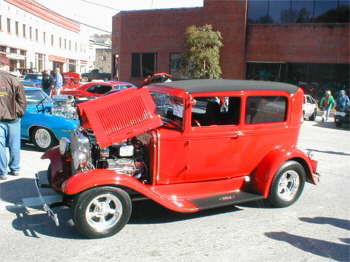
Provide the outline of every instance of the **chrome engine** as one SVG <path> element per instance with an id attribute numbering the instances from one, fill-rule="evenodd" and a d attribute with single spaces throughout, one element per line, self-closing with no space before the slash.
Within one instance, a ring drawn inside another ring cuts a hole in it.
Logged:
<path id="1" fill-rule="evenodd" d="M 77 129 L 72 133 L 70 141 L 67 139 L 61 139 L 60 144 L 60 152 L 63 157 L 72 157 L 71 166 L 73 175 L 79 172 L 97 168 L 114 170 L 121 174 L 126 174 L 141 180 L 147 184 L 148 170 L 148 158 L 149 160 L 148 152 L 142 142 L 135 138 L 126 140 L 120 143 L 116 143 L 107 148 L 100 148 L 96 142 L 95 137 L 91 134 L 83 133 L 86 131 L 82 129 Z"/>
<path id="2" fill-rule="evenodd" d="M 78 115 L 75 103 L 74 96 L 60 95 L 58 96 L 54 96 L 53 99 L 53 105 L 51 111 L 52 114 L 58 116 L 66 117 L 67 118 L 78 119 Z"/>

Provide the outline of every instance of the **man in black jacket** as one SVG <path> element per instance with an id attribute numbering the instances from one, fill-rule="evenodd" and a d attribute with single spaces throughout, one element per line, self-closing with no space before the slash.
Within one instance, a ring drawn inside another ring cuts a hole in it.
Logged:
<path id="1" fill-rule="evenodd" d="M 13 76 L 8 73 L 9 69 L 9 59 L 4 56 L 0 56 L 0 180 L 5 180 L 7 177 L 9 167 L 10 171 L 10 175 L 19 175 L 20 167 L 20 118 L 24 113 L 26 105 L 26 100 L 22 84 Z M 6 147 L 9 148 L 10 157 L 9 162 L 7 162 Z"/>
<path id="2" fill-rule="evenodd" d="M 52 88 L 54 83 L 54 79 L 53 78 L 48 72 L 48 70 L 44 70 L 42 74 L 42 86 L 43 90 L 46 94 L 50 96 Z"/>

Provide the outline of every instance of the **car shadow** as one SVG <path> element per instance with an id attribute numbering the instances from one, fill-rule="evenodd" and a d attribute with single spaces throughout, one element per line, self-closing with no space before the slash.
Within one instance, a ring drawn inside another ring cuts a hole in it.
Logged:
<path id="1" fill-rule="evenodd" d="M 295 235 L 285 232 L 267 232 L 263 234 L 271 239 L 279 241 L 285 242 L 303 251 L 311 254 L 329 259 L 332 259 L 338 261 L 349 261 L 350 249 L 350 245 L 345 244 L 341 244 L 323 240 Z"/>
<path id="2" fill-rule="evenodd" d="M 38 149 L 35 145 L 30 143 L 30 142 L 25 141 L 21 141 L 21 150 L 35 152 L 39 152 L 43 153 L 42 151 Z"/>
<path id="3" fill-rule="evenodd" d="M 329 151 L 325 151 L 314 149 L 309 148 L 305 150 L 310 150 L 316 152 L 328 154 L 333 154 L 346 156 L 350 156 L 350 154 L 348 153 L 343 152 Z"/>
<path id="4" fill-rule="evenodd" d="M 185 220 L 195 219 L 197 218 L 227 213 L 240 211 L 241 209 L 235 206 L 229 206 L 206 210 L 194 213 L 178 213 L 170 210 L 150 200 L 141 201 L 133 203 L 133 208 L 130 220 L 129 221 L 130 224 L 155 224 L 170 223 Z"/>
<path id="5" fill-rule="evenodd" d="M 343 125 L 342 127 L 338 127 L 336 126 L 334 121 L 332 119 L 331 121 L 325 122 L 316 122 L 312 125 L 314 126 L 324 128 L 329 128 L 343 130 L 349 129 L 349 126 L 347 126 Z"/>
<path id="6" fill-rule="evenodd" d="M 315 217 L 311 218 L 307 217 L 300 217 L 299 220 L 310 223 L 319 224 L 326 224 L 330 225 L 343 229 L 350 231 L 350 220 L 336 218 L 328 217 Z"/>

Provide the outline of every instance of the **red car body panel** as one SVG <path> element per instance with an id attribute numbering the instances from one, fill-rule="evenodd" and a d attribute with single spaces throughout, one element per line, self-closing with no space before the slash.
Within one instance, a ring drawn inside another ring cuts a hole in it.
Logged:
<path id="1" fill-rule="evenodd" d="M 78 105 L 80 110 L 82 126 L 86 128 L 92 128 L 100 147 L 105 148 L 114 143 L 145 133 L 150 137 L 149 143 L 151 184 L 145 184 L 132 177 L 105 169 L 96 169 L 76 174 L 64 182 L 62 189 L 65 194 L 74 195 L 94 187 L 109 185 L 122 186 L 133 190 L 147 197 L 172 210 L 180 212 L 195 212 L 200 209 L 193 203 L 193 199 L 210 197 L 242 190 L 248 187 L 266 198 L 269 194 L 272 181 L 279 168 L 288 160 L 295 160 L 304 166 L 309 182 L 318 183 L 315 175 L 317 162 L 311 159 L 304 153 L 296 148 L 302 113 L 303 91 L 299 89 L 293 93 L 281 91 L 244 91 L 188 93 L 183 89 L 156 85 L 137 89 L 130 89 Z M 191 114 L 194 100 L 198 97 L 227 96 L 240 98 L 240 122 L 236 125 L 217 125 L 197 127 L 191 125 Z M 284 122 L 257 124 L 247 124 L 245 119 L 248 96 L 284 96 L 287 101 L 287 117 Z M 155 112 L 155 105 L 149 92 L 161 92 L 184 99 L 184 122 L 182 130 L 162 125 L 161 119 Z M 44 156 L 54 162 L 58 159 L 58 151 L 54 149 Z M 53 165 L 51 169 L 51 177 L 55 176 L 54 172 L 59 172 L 60 165 Z"/>
<path id="2" fill-rule="evenodd" d="M 98 143 L 101 148 L 105 148 L 115 143 L 141 134 L 147 131 L 158 127 L 162 125 L 161 119 L 156 113 L 155 106 L 151 96 L 147 90 L 143 89 L 135 89 L 131 88 L 126 90 L 83 103 L 78 105 L 81 117 L 81 125 L 84 127 L 88 127 L 93 129 Z"/>
<path id="3" fill-rule="evenodd" d="M 92 82 L 81 85 L 75 86 L 75 88 L 69 88 L 62 90 L 61 94 L 64 95 L 71 95 L 78 98 L 89 97 L 99 97 L 104 95 L 104 93 L 97 93 L 91 92 L 88 90 L 91 86 L 95 86 L 99 85 L 104 86 L 109 86 L 113 89 L 114 86 L 120 85 L 124 86 L 125 85 L 132 85 L 126 82 Z"/>

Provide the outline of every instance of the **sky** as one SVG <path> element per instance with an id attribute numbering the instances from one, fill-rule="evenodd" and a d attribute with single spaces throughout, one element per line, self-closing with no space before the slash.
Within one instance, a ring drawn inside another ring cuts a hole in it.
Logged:
<path id="1" fill-rule="evenodd" d="M 57 0 L 35 0 L 50 9 L 60 14 L 86 24 L 111 32 L 112 28 L 111 29 L 112 16 L 116 14 L 120 10 L 133 10 L 150 9 L 167 8 L 190 7 L 198 7 L 203 6 L 203 0 Z"/>

